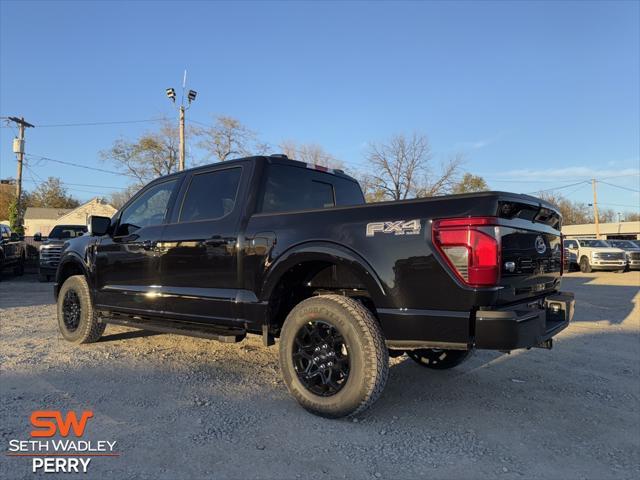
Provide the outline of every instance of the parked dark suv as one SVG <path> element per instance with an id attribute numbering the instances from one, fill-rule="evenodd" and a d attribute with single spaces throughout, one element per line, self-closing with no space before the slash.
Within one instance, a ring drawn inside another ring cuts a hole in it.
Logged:
<path id="1" fill-rule="evenodd" d="M 551 348 L 553 337 L 568 325 L 574 310 L 573 294 L 559 292 L 563 264 L 560 214 L 552 205 L 534 197 L 502 192 L 487 192 L 393 202 L 366 204 L 358 182 L 342 172 L 274 156 L 248 158 L 209 165 L 160 178 L 143 188 L 113 218 L 91 217 L 89 234 L 66 242 L 56 277 L 58 324 L 63 337 L 76 344 L 96 341 L 109 323 L 235 342 L 250 334 L 260 334 L 268 346 L 279 336 L 280 369 L 289 391 L 308 411 L 330 417 L 358 414 L 381 394 L 389 372 L 389 357 L 406 354 L 424 368 L 448 369 L 464 361 L 475 348 L 507 351 L 533 347 Z"/>

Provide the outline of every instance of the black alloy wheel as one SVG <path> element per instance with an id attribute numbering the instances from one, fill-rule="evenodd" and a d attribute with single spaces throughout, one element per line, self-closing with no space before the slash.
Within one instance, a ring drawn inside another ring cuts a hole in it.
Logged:
<path id="1" fill-rule="evenodd" d="M 80 323 L 82 313 L 80 299 L 76 291 L 70 288 L 65 294 L 62 307 L 63 313 L 63 319 L 66 329 L 70 332 L 76 331 Z"/>
<path id="2" fill-rule="evenodd" d="M 323 320 L 315 320 L 301 326 L 296 335 L 293 346 L 292 353 L 293 364 L 298 378 L 304 387 L 313 394 L 324 397 L 333 396 L 343 388 L 349 378 L 350 366 L 349 350 L 343 336 L 336 327 Z"/>

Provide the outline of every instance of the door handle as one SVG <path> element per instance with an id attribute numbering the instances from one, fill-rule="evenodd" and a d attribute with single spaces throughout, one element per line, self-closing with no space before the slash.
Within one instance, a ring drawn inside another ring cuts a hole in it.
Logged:
<path id="1" fill-rule="evenodd" d="M 207 240 L 202 243 L 206 246 L 215 247 L 226 246 L 230 246 L 235 245 L 237 239 L 228 237 L 224 237 L 216 235 Z"/>

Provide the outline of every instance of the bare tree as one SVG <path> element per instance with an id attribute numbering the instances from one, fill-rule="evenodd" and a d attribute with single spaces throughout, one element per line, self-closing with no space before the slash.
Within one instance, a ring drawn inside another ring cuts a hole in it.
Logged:
<path id="1" fill-rule="evenodd" d="M 384 191 L 378 188 L 372 175 L 352 170 L 348 170 L 346 173 L 355 178 L 358 182 L 362 190 L 366 203 L 373 203 L 388 200 Z"/>
<path id="2" fill-rule="evenodd" d="M 438 195 L 448 192 L 456 182 L 461 166 L 464 162 L 464 156 L 460 154 L 453 155 L 446 161 L 442 163 L 437 171 L 433 170 L 431 166 L 432 157 L 430 144 L 426 136 L 414 133 L 408 136 L 404 135 L 395 135 L 385 142 L 377 143 L 370 143 L 366 158 L 371 168 L 370 180 L 374 189 L 382 191 L 387 199 L 398 200 L 414 197 L 424 197 Z"/>
<path id="3" fill-rule="evenodd" d="M 136 179 L 138 184 L 142 185 L 155 178 L 175 172 L 178 168 L 179 150 L 179 138 L 177 128 L 165 120 L 158 131 L 143 134 L 137 141 L 131 142 L 122 138 L 115 141 L 112 147 L 108 150 L 99 153 L 103 160 L 111 163 L 123 171 L 123 173 Z"/>
<path id="4" fill-rule="evenodd" d="M 339 169 L 343 169 L 343 163 L 340 161 L 333 155 L 324 150 L 322 146 L 314 143 L 300 144 L 292 140 L 284 140 L 279 145 L 281 152 L 291 158 L 302 162 L 324 166 L 330 168 Z"/>
<path id="5" fill-rule="evenodd" d="M 427 165 L 427 171 L 422 184 L 417 193 L 416 197 L 429 197 L 451 193 L 453 189 L 459 182 L 458 180 L 460 171 L 466 160 L 464 154 L 460 153 L 456 153 L 449 156 L 448 160 L 441 163 L 439 172 L 434 172 Z"/>
<path id="6" fill-rule="evenodd" d="M 109 202 L 114 208 L 119 209 L 134 195 L 139 191 L 142 186 L 138 184 L 134 184 L 127 187 L 122 190 L 111 193 L 109 197 Z"/>
<path id="7" fill-rule="evenodd" d="M 375 188 L 382 190 L 389 199 L 396 200 L 405 199 L 418 193 L 420 189 L 419 183 L 421 178 L 427 171 L 428 164 L 431 159 L 431 148 L 426 136 L 414 133 L 410 136 L 396 135 L 385 142 L 377 143 L 373 142 L 369 144 L 367 158 L 372 170 L 371 179 Z"/>
<path id="8" fill-rule="evenodd" d="M 207 151 L 209 155 L 220 161 L 224 161 L 236 157 L 264 154 L 269 150 L 269 146 L 259 141 L 256 133 L 247 127 L 238 120 L 229 116 L 217 116 L 214 125 L 210 127 L 199 127 L 193 128 L 193 132 L 201 139 L 198 145 Z"/>
<path id="9" fill-rule="evenodd" d="M 567 225 L 584 224 L 593 222 L 593 215 L 589 208 L 586 204 L 579 202 L 574 202 L 556 193 L 549 191 L 545 192 L 540 192 L 537 196 L 542 199 L 547 201 L 558 208 L 563 217 L 563 224 Z"/>

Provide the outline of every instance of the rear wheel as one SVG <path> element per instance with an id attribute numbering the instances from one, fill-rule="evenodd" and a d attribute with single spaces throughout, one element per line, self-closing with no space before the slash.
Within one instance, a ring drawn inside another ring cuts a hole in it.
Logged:
<path id="1" fill-rule="evenodd" d="M 312 413 L 329 418 L 337 418 L 360 413 L 374 403 L 381 393 L 387 380 L 389 357 L 383 336 L 373 315 L 359 301 L 338 295 L 327 295 L 310 298 L 297 305 L 287 317 L 282 329 L 280 341 L 280 365 L 285 383 L 289 391 L 304 408 Z"/>
<path id="2" fill-rule="evenodd" d="M 68 278 L 61 287 L 58 297 L 57 308 L 57 312 L 59 329 L 63 337 L 68 341 L 79 344 L 86 343 L 92 343 L 98 340 L 102 335 L 107 325 L 99 322 L 92 305 L 89 288 L 86 280 L 83 275 L 75 275 Z"/>
<path id="3" fill-rule="evenodd" d="M 471 356 L 472 350 L 456 350 L 434 349 L 419 349 L 406 352 L 410 358 L 422 366 L 433 369 L 447 369 L 452 368 L 460 364 L 466 360 Z"/>
<path id="4" fill-rule="evenodd" d="M 580 260 L 580 271 L 584 273 L 591 273 L 592 269 L 589 261 L 587 257 L 582 257 Z"/>

